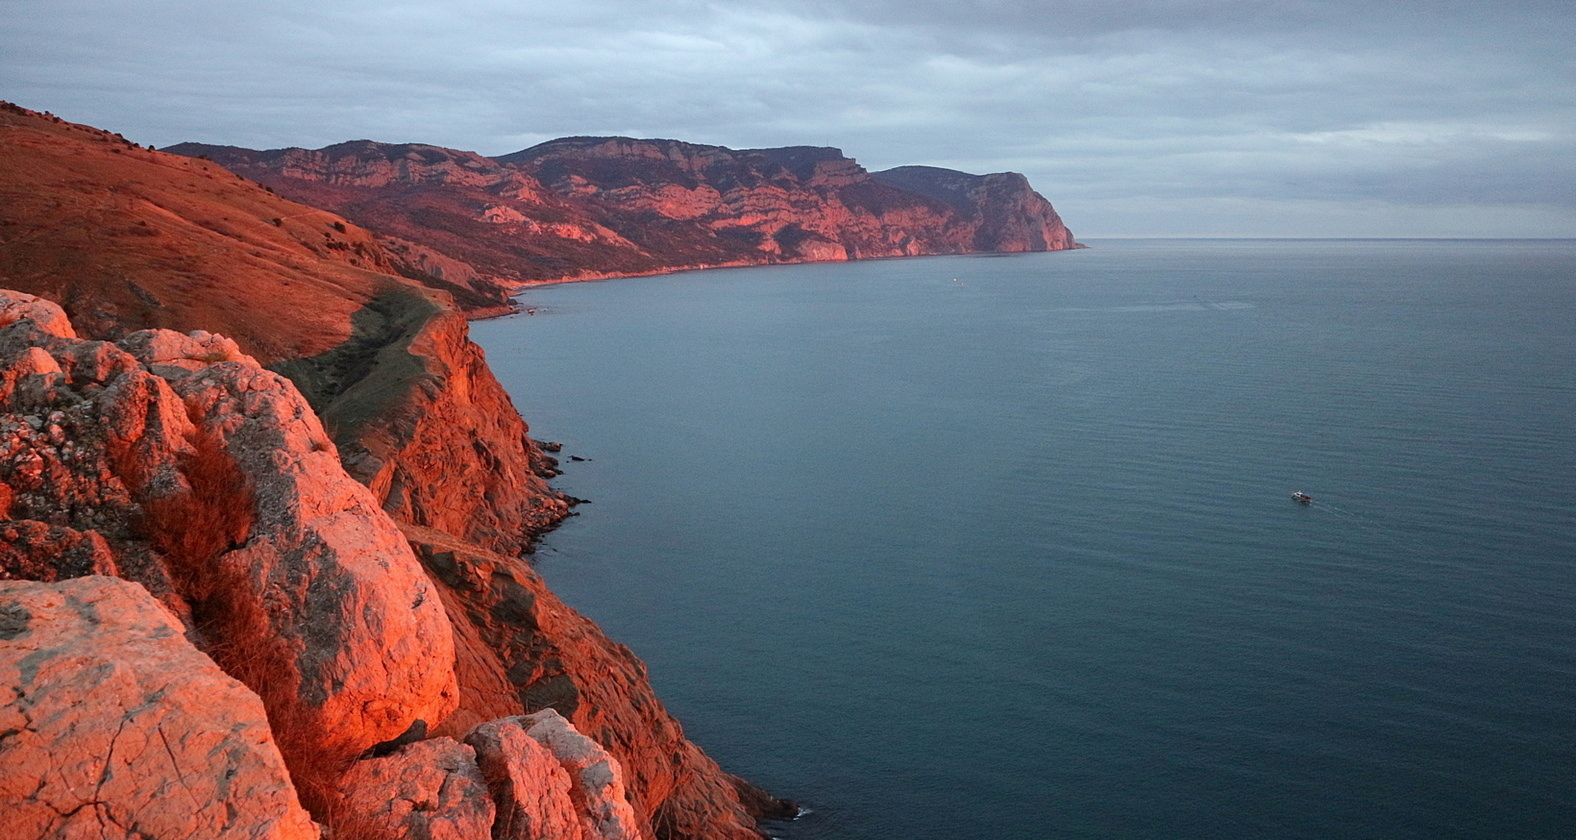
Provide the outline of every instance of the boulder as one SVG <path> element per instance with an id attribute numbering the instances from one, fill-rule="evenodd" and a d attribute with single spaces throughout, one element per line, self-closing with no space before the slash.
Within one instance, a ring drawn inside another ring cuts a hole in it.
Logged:
<path id="1" fill-rule="evenodd" d="M 0 534 L 0 576 L 51 579 L 108 571 L 141 583 L 187 621 L 190 635 L 232 674 L 259 692 L 279 730 L 280 744 L 294 768 L 322 764 L 324 779 L 372 745 L 395 738 L 420 721 L 435 725 L 457 705 L 452 632 L 441 602 L 402 535 L 368 489 L 347 476 L 325 431 L 294 385 L 239 352 L 229 339 L 199 331 L 187 335 L 157 330 L 134 333 L 115 343 L 73 339 L 49 319 L 50 306 L 11 293 L 0 298 L 4 312 L 43 312 L 44 322 L 21 316 L 0 327 L 0 507 L 12 521 Z"/>
<path id="2" fill-rule="evenodd" d="M 61 337 L 75 338 L 76 334 L 64 310 L 57 304 L 45 299 L 23 292 L 8 290 L 0 290 L 0 327 L 16 321 L 25 319 L 33 321 L 50 334 Z"/>
<path id="3" fill-rule="evenodd" d="M 542 752 L 527 745 L 514 734 L 519 733 L 540 745 L 568 776 L 568 794 L 588 840 L 640 840 L 642 834 L 627 793 L 621 766 L 601 745 L 577 730 L 555 710 L 546 709 L 529 715 L 512 717 L 478 727 L 472 734 L 474 740 L 488 747 L 487 763 L 494 766 L 498 756 L 517 749 L 520 766 L 511 768 L 510 793 L 530 790 L 529 780 L 536 778 L 548 781 L 547 790 L 554 790 L 554 774 L 542 769 Z M 518 837 L 543 838 L 560 836 L 551 833 L 529 832 Z M 543 830 L 551 827 L 547 817 L 541 824 Z M 490 784 L 496 778 L 488 774 Z"/>
<path id="4" fill-rule="evenodd" d="M 492 836 L 495 812 L 488 785 L 477 768 L 474 750 L 447 737 L 411 743 L 387 756 L 358 761 L 345 773 L 340 783 L 345 792 L 335 821 L 341 833 L 391 840 L 489 840 Z"/>
<path id="5" fill-rule="evenodd" d="M 452 634 L 442 603 L 398 529 L 369 490 L 345 474 L 332 443 L 303 397 L 288 379 L 248 362 L 218 362 L 171 382 L 199 427 L 238 468 L 251 495 L 251 526 L 241 546 L 218 557 L 219 574 L 225 578 L 234 636 L 251 628 L 269 640 L 271 649 L 246 658 L 260 665 L 255 684 L 271 707 L 292 721 L 292 730 L 306 738 L 302 748 L 349 756 L 396 737 L 419 721 L 435 725 L 458 704 Z"/>
<path id="6" fill-rule="evenodd" d="M 480 724 L 466 736 L 466 742 L 475 748 L 479 767 L 491 791 L 497 810 L 494 840 L 589 840 L 584 821 L 578 812 L 573 791 L 575 785 L 569 773 L 548 748 L 527 734 L 521 718 L 515 717 Z"/>
<path id="7" fill-rule="evenodd" d="M 0 684 L 9 688 L 0 709 L 0 806 L 7 838 L 247 838 L 251 840 L 316 840 L 320 832 L 299 803 L 258 697 L 185 640 L 180 622 L 139 585 L 114 578 L 91 576 L 51 583 L 0 580 Z"/>

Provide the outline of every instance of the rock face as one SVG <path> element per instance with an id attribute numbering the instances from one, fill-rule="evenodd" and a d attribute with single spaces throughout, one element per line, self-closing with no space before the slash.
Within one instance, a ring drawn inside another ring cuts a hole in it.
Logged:
<path id="1" fill-rule="evenodd" d="M 1032 189 L 1024 175 L 1010 172 L 980 176 L 936 167 L 906 166 L 873 173 L 872 177 L 880 183 L 945 202 L 974 225 L 972 251 L 1005 253 L 1071 249 L 1079 247 L 1049 202 Z"/>
<path id="2" fill-rule="evenodd" d="M 579 807 L 586 836 L 602 840 L 642 840 L 627 797 L 621 766 L 599 744 L 579 732 L 554 710 L 548 709 L 533 714 L 503 721 L 504 726 L 517 726 L 531 739 L 541 744 L 568 774 L 571 780 L 570 797 Z"/>
<path id="3" fill-rule="evenodd" d="M 480 724 L 466 736 L 466 742 L 475 748 L 480 770 L 491 790 L 497 809 L 494 836 L 499 840 L 587 840 L 586 829 L 573 799 L 574 782 L 569 773 L 549 749 L 527 734 L 518 717 Z"/>
<path id="4" fill-rule="evenodd" d="M 303 802 L 324 820 L 335 815 L 338 775 L 355 753 L 398 736 L 461 737 L 479 723 L 554 708 L 619 760 L 637 827 L 646 838 L 758 838 L 753 817 L 788 807 L 722 771 L 694 745 L 654 698 L 639 660 L 552 596 L 517 551 L 564 513 L 566 501 L 540 481 L 554 465 L 536 446 L 442 292 L 425 280 L 387 274 L 395 262 L 365 231 L 322 211 L 290 202 L 211 163 L 142 149 L 115 135 L 0 104 L 0 280 L 30 293 L 0 296 L 0 578 L 55 580 L 108 573 L 140 584 L 181 623 L 189 640 L 260 693 Z M 594 251 L 620 235 L 580 238 L 577 205 L 564 202 L 557 238 Z M 550 223 L 491 197 L 487 225 Z M 420 552 L 421 566 L 391 536 L 380 507 L 394 514 Z M 547 189 L 538 195 L 517 186 L 510 201 L 568 202 Z M 440 253 L 427 268 L 464 273 Z M 286 374 L 309 401 L 253 359 Z M 345 480 L 339 462 L 370 488 Z"/>
<path id="5" fill-rule="evenodd" d="M 374 302 L 384 323 L 364 346 L 352 341 L 323 356 L 284 363 L 279 369 L 301 384 L 326 423 L 339 431 L 336 440 L 346 467 L 355 478 L 370 487 L 386 510 L 401 521 L 441 529 L 503 552 L 518 553 L 567 515 L 568 501 L 546 485 L 555 463 L 531 440 L 517 410 L 488 367 L 482 350 L 468 339 L 467 323 L 459 313 L 437 309 L 419 296 L 388 294 Z"/>
<path id="6" fill-rule="evenodd" d="M 493 834 L 496 810 L 487 785 L 476 764 L 473 749 L 446 737 L 407 744 L 392 755 L 355 762 L 339 783 L 347 791 L 341 806 L 340 830 L 348 834 L 399 840 L 488 840 Z"/>
<path id="7" fill-rule="evenodd" d="M 135 333 L 116 344 L 70 338 L 26 318 L 0 328 L 0 468 L 10 521 L 0 533 L 13 554 L 5 574 L 48 578 L 112 570 L 144 584 L 190 622 L 192 635 L 232 673 L 262 695 L 293 765 L 353 755 L 403 732 L 418 720 L 436 723 L 458 704 L 452 634 L 442 605 L 402 535 L 369 490 L 345 474 L 322 426 L 290 381 L 263 369 L 220 336 L 150 331 Z M 0 293 L 0 307 L 59 312 L 55 305 L 15 293 Z M 67 549 L 53 571 L 40 571 L 53 544 Z"/>
<path id="8" fill-rule="evenodd" d="M 978 252 L 1044 251 L 1078 247 L 1051 205 L 1014 172 L 980 176 L 929 167 L 907 167 L 873 175 L 836 149 L 813 147 L 737 150 L 672 141 L 606 137 L 559 139 L 495 159 L 431 146 L 390 145 L 358 141 L 315 150 L 289 149 L 262 151 L 184 143 L 169 151 L 207 157 L 298 200 L 334 210 L 389 238 L 427 250 L 407 254 L 404 271 L 464 276 L 434 259 L 433 253 L 476 267 L 483 278 L 505 283 L 651 273 L 678 268 Z"/>
<path id="9" fill-rule="evenodd" d="M 258 840 L 317 840 L 319 832 L 297 800 L 258 698 L 185 640 L 181 623 L 138 585 L 113 578 L 84 577 L 53 584 L 0 580 L 0 684 L 9 687 L 0 710 L 0 807 L 7 837 L 184 838 L 254 838 Z"/>

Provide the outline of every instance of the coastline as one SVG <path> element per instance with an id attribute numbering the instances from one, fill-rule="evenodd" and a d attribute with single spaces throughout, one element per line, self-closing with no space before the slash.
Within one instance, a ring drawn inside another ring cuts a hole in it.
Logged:
<path id="1" fill-rule="evenodd" d="M 591 273 L 550 279 L 510 282 L 506 286 L 510 291 L 511 297 L 538 287 L 587 282 L 662 276 L 692 271 L 785 267 L 824 264 L 844 264 L 858 262 L 921 260 L 939 257 L 1005 257 L 1033 254 L 1058 253 L 1090 249 L 1089 245 L 1080 242 L 1069 248 L 1050 249 L 1039 251 L 1015 251 L 1011 252 L 977 251 L 876 256 L 839 259 L 754 262 L 741 261 L 709 264 L 704 263 L 669 267 L 651 271 Z M 502 313 L 498 315 L 480 315 L 472 320 L 483 320 L 514 313 Z"/>

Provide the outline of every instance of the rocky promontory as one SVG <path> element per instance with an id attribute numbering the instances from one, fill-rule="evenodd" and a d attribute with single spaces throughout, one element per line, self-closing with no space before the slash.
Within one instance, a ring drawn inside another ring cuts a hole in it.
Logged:
<path id="1" fill-rule="evenodd" d="M 675 269 L 943 254 L 1061 250 L 1078 247 L 1055 210 L 1016 172 L 979 176 L 931 167 L 906 167 L 872 174 L 834 147 L 793 147 L 740 150 L 677 141 L 573 136 L 494 158 L 435 146 L 357 141 L 316 149 L 260 150 L 186 143 L 167 150 L 213 161 L 294 199 L 337 212 L 378 234 L 402 271 L 412 277 L 434 276 L 479 294 L 488 285 L 645 274 Z"/>

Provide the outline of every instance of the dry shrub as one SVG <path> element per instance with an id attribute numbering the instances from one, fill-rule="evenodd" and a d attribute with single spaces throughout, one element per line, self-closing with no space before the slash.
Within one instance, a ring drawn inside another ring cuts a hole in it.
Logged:
<path id="1" fill-rule="evenodd" d="M 218 593 L 223 574 L 217 559 L 245 542 L 254 520 L 253 494 L 238 464 L 223 451 L 221 442 L 199 429 L 189 441 L 195 450 L 181 459 L 179 466 L 190 490 L 145 502 L 143 506 L 151 522 L 153 544 L 165 557 L 171 576 L 184 597 L 195 605 L 207 602 Z"/>

